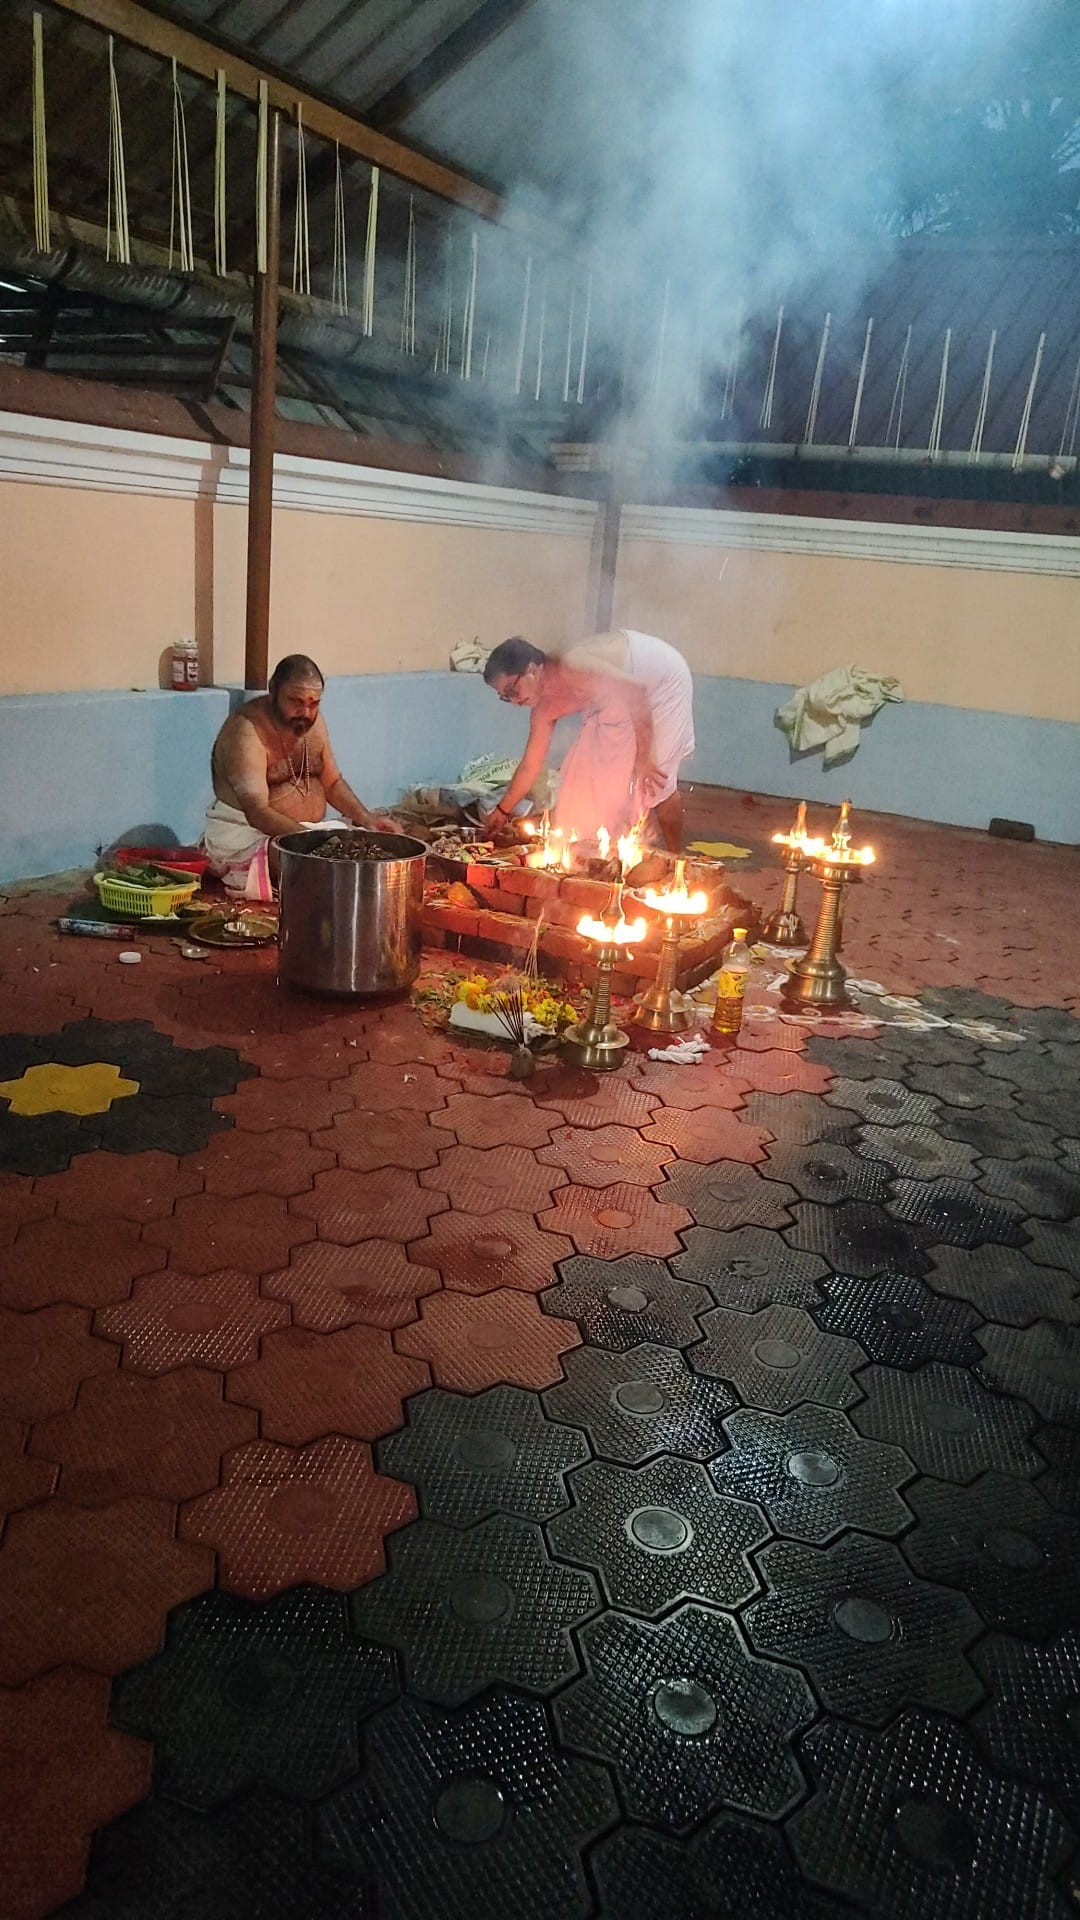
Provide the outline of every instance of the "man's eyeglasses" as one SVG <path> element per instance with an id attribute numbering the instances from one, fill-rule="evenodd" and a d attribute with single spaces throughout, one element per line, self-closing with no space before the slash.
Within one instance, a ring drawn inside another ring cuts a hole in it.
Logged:
<path id="1" fill-rule="evenodd" d="M 520 673 L 505 685 L 499 692 L 498 697 L 501 702 L 508 703 L 514 703 L 516 699 L 516 694 L 525 673 Z"/>

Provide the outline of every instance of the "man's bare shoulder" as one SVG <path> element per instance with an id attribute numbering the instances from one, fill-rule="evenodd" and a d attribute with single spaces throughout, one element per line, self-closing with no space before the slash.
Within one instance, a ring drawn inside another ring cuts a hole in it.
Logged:
<path id="1" fill-rule="evenodd" d="M 216 756 L 226 759 L 252 752 L 257 745 L 268 751 L 267 729 L 267 703 L 264 695 L 247 702 L 229 715 L 219 731 L 215 744 Z"/>

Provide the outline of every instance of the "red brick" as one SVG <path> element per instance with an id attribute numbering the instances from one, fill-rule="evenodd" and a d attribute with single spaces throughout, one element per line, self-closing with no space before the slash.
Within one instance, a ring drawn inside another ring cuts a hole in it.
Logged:
<path id="1" fill-rule="evenodd" d="M 478 915 L 478 936 L 506 948 L 525 951 L 532 943 L 534 926 L 525 919 L 484 909 Z"/>
<path id="2" fill-rule="evenodd" d="M 562 880 L 560 888 L 560 900 L 592 915 L 601 916 L 613 899 L 614 889 L 610 882 L 578 877 L 567 877 Z"/>
<path id="3" fill-rule="evenodd" d="M 590 952 L 590 943 L 576 933 L 554 927 L 550 933 L 542 937 L 542 953 L 550 954 L 553 958 L 576 962 L 579 966 L 586 960 Z"/>
<path id="4" fill-rule="evenodd" d="M 575 930 L 581 917 L 581 909 L 565 903 L 555 897 L 549 899 L 534 897 L 525 901 L 526 917 L 533 924 L 542 917 L 546 926 Z"/>
<path id="5" fill-rule="evenodd" d="M 448 902 L 430 902 L 423 907 L 422 924 L 426 936 L 436 933 L 452 933 L 473 935 L 477 933 L 479 915 L 477 909 L 464 907 Z"/>
<path id="6" fill-rule="evenodd" d="M 466 869 L 465 883 L 471 887 L 488 886 L 497 884 L 498 868 L 490 864 L 477 862 L 468 864 Z"/>
<path id="7" fill-rule="evenodd" d="M 524 868 L 513 872 L 512 877 L 508 874 L 507 879 L 513 891 L 527 898 L 553 902 L 559 898 L 562 875 L 547 870 Z"/>

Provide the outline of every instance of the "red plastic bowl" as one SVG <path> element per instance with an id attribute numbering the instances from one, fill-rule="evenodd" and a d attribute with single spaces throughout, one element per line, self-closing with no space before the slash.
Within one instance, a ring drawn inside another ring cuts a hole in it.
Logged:
<path id="1" fill-rule="evenodd" d="M 207 871 L 209 864 L 207 857 L 194 848 L 173 848 L 124 846 L 116 849 L 113 856 L 116 865 L 155 865 L 175 871 L 201 875 Z"/>

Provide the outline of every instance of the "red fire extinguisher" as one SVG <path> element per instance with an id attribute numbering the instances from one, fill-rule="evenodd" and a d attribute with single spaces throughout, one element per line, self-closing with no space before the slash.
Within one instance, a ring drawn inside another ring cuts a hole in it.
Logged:
<path id="1" fill-rule="evenodd" d="M 197 689 L 199 685 L 199 657 L 197 643 L 192 637 L 175 642 L 171 649 L 171 685 L 174 690 L 181 691 Z"/>

